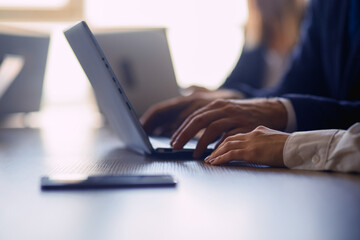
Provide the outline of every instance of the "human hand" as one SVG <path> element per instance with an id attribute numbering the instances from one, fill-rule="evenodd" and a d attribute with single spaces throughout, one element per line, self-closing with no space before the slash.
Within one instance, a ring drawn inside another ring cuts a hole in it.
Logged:
<path id="1" fill-rule="evenodd" d="M 141 118 L 140 120 L 143 126 L 145 131 L 150 135 L 166 135 L 169 133 L 173 134 L 173 133 L 190 114 L 202 107 L 206 105 L 215 99 L 222 98 L 238 98 L 242 95 L 234 90 L 220 89 L 222 90 L 210 91 L 211 90 L 206 91 L 204 90 L 195 92 L 189 96 L 173 98 L 159 103 L 149 108 Z"/>
<path id="2" fill-rule="evenodd" d="M 194 158 L 200 158 L 206 149 L 208 145 L 223 136 L 222 140 L 231 135 L 238 133 L 250 132 L 258 126 L 263 125 L 275 129 L 281 130 L 285 129 L 287 122 L 287 113 L 285 108 L 281 102 L 276 99 L 261 99 L 239 100 L 221 100 L 223 99 L 214 101 L 191 114 L 183 123 L 174 134 L 171 141 L 171 144 L 174 149 L 180 149 L 201 130 L 206 129 L 199 140 L 193 155 Z"/>
<path id="3" fill-rule="evenodd" d="M 205 162 L 214 165 L 222 164 L 237 160 L 242 160 L 251 163 L 259 164 L 277 167 L 285 167 L 283 159 L 283 152 L 284 146 L 289 134 L 270 129 L 259 125 L 256 129 L 249 133 L 243 134 L 238 134 L 228 137 L 218 146 L 214 152 L 205 159 Z"/>

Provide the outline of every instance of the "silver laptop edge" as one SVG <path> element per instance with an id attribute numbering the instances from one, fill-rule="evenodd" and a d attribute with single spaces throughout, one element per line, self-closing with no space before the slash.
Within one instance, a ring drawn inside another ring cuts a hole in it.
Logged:
<path id="1" fill-rule="evenodd" d="M 138 152 L 149 154 L 153 153 L 154 149 L 151 144 L 148 137 L 143 128 L 136 115 L 117 78 L 109 64 L 103 52 L 86 23 L 82 21 L 64 32 L 65 35 L 70 45 L 88 78 L 92 86 L 101 109 L 106 116 L 109 122 L 121 140 L 130 148 Z"/>

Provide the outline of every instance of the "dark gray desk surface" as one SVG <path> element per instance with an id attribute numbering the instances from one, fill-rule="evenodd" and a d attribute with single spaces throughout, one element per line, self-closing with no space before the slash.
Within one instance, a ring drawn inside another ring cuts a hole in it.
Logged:
<path id="1" fill-rule="evenodd" d="M 60 141 L 64 149 L 54 155 L 46 139 L 38 129 L 0 129 L 0 239 L 62 239 L 192 239 L 360 239 L 360 175 L 299 171 L 269 168 L 257 168 L 246 166 L 232 166 L 214 167 L 206 165 L 199 161 L 171 161 L 150 159 L 122 149 L 107 130 L 101 129 L 81 148 L 81 144 L 72 146 Z M 43 173 L 67 173 L 115 174 L 128 173 L 172 173 L 179 181 L 177 188 L 147 189 L 125 189 L 92 191 L 40 192 L 39 179 Z"/>

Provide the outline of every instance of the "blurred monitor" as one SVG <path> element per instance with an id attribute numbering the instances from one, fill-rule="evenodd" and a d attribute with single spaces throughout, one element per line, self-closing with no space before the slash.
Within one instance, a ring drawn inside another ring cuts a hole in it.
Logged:
<path id="1" fill-rule="evenodd" d="M 111 66 L 124 89 L 134 108 L 136 113 L 139 117 L 152 105 L 161 101 L 180 95 L 178 86 L 176 80 L 170 53 L 165 29 L 161 28 L 157 29 L 119 30 L 108 32 L 98 32 L 94 34 L 104 52 Z"/>
<path id="2" fill-rule="evenodd" d="M 29 31 L 11 30 L 0 27 L 0 64 L 5 61 L 8 56 L 16 56 L 21 58 L 23 62 L 22 69 L 0 97 L 0 117 L 3 117 L 8 114 L 21 112 L 26 113 L 32 112 L 40 110 L 41 101 L 44 77 L 45 70 L 50 38 L 49 35 L 37 33 L 29 33 Z"/>

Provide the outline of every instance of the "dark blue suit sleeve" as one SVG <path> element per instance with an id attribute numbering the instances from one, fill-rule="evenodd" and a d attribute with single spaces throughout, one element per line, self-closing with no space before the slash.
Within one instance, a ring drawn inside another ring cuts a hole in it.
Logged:
<path id="1" fill-rule="evenodd" d="M 360 121 L 360 101 L 340 101 L 329 98 L 306 95 L 289 94 L 283 96 L 290 100 L 294 108 L 296 113 L 297 125 L 297 130 L 301 131 L 323 129 L 347 129 L 353 124 Z"/>

